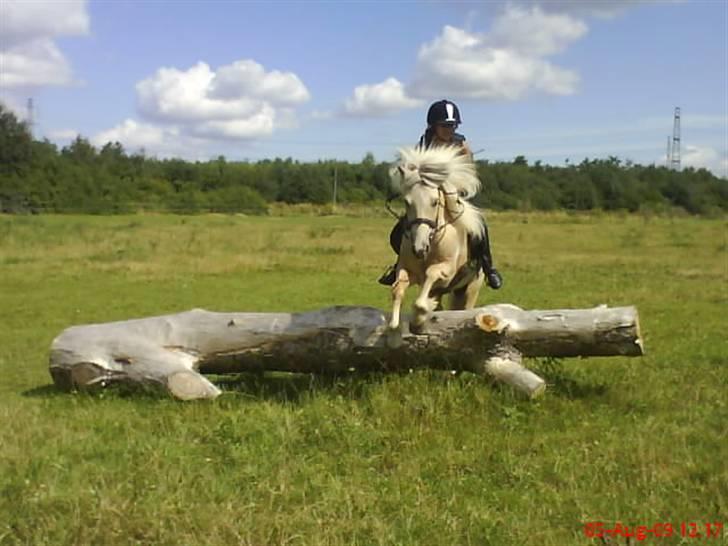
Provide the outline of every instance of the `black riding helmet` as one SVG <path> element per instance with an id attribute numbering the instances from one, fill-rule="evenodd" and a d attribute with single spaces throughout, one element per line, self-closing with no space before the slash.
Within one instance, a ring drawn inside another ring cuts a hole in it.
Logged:
<path id="1" fill-rule="evenodd" d="M 427 115 L 427 121 L 429 127 L 440 123 L 452 123 L 458 126 L 461 122 L 461 119 L 459 110 L 456 104 L 450 101 L 443 99 L 432 104 L 429 109 Z"/>

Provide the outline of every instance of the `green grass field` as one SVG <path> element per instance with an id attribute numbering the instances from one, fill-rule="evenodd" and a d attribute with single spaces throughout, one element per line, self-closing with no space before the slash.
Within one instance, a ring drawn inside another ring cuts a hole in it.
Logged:
<path id="1" fill-rule="evenodd" d="M 603 543 L 583 535 L 586 521 L 631 526 L 672 523 L 675 536 L 631 544 L 727 544 L 728 538 L 698 539 L 679 536 L 681 522 L 728 524 L 728 249 L 726 220 L 635 216 L 501 213 L 488 217 L 497 264 L 506 279 L 502 291 L 483 290 L 481 304 L 507 302 L 526 308 L 583 308 L 601 304 L 638 306 L 647 353 L 646 357 L 526 361 L 551 384 L 544 397 L 533 402 L 467 373 L 454 377 L 439 372 L 338 379 L 278 374 L 216 378 L 225 393 L 215 401 L 179 402 L 164 397 L 110 391 L 95 395 L 58 392 L 52 385 L 46 364 L 51 340 L 67 326 L 173 313 L 197 307 L 220 311 L 303 311 L 337 304 L 389 306 L 389 292 L 375 280 L 394 256 L 386 243 L 392 219 L 349 215 L 203 216 L 0 216 L 0 544 L 325 545 L 583 545 Z"/>

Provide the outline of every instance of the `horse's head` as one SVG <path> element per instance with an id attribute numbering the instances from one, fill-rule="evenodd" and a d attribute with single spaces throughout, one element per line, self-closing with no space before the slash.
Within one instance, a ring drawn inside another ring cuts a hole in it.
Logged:
<path id="1" fill-rule="evenodd" d="M 442 205 L 441 192 L 438 187 L 423 181 L 411 187 L 410 191 L 403 197 L 406 204 L 406 214 L 405 235 L 410 241 L 414 255 L 420 259 L 425 259 L 429 253 L 432 241 L 442 224 Z"/>
<path id="2" fill-rule="evenodd" d="M 411 241 L 413 253 L 422 260 L 427 256 L 436 234 L 449 224 L 461 223 L 466 208 L 461 200 L 471 197 L 476 193 L 480 186 L 474 166 L 471 160 L 455 147 L 438 147 L 427 149 L 417 147 L 400 149 L 400 160 L 391 168 L 390 173 L 393 189 L 402 195 L 406 204 L 406 226 L 405 235 Z M 478 230 L 481 222 L 468 220 L 468 225 L 476 224 Z M 472 216 L 469 208 L 467 216 Z"/>

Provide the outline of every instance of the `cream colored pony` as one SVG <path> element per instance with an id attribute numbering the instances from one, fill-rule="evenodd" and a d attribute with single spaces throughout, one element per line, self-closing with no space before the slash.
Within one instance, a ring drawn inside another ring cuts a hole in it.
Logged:
<path id="1" fill-rule="evenodd" d="M 406 206 L 406 221 L 396 271 L 396 279 L 392 287 L 393 310 L 389 326 L 392 330 L 399 328 L 401 304 L 406 290 L 413 283 L 422 287 L 414 305 L 414 313 L 411 325 L 414 330 L 421 329 L 432 311 L 440 307 L 442 295 L 452 293 L 451 309 L 470 309 L 474 306 L 485 277 L 477 263 L 473 264 L 468 255 L 468 237 L 484 237 L 484 227 L 479 210 L 468 202 L 479 190 L 481 185 L 471 158 L 460 147 L 448 146 L 425 149 L 420 147 L 400 149 L 400 160 L 389 170 L 393 189 L 403 196 Z"/>

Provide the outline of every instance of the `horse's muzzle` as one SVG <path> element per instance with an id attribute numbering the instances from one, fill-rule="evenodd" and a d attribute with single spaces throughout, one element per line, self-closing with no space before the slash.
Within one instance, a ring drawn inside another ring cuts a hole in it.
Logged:
<path id="1" fill-rule="evenodd" d="M 426 258 L 429 253 L 429 244 L 421 248 L 416 248 L 415 249 L 414 244 L 412 249 L 414 254 L 418 259 L 423 260 Z"/>
<path id="2" fill-rule="evenodd" d="M 412 250 L 414 255 L 419 259 L 425 259 L 429 252 L 432 239 L 438 228 L 436 221 L 425 218 L 415 218 L 407 222 L 406 227 L 410 233 L 410 238 L 412 242 Z M 421 229 L 426 225 L 427 231 L 423 233 Z"/>

